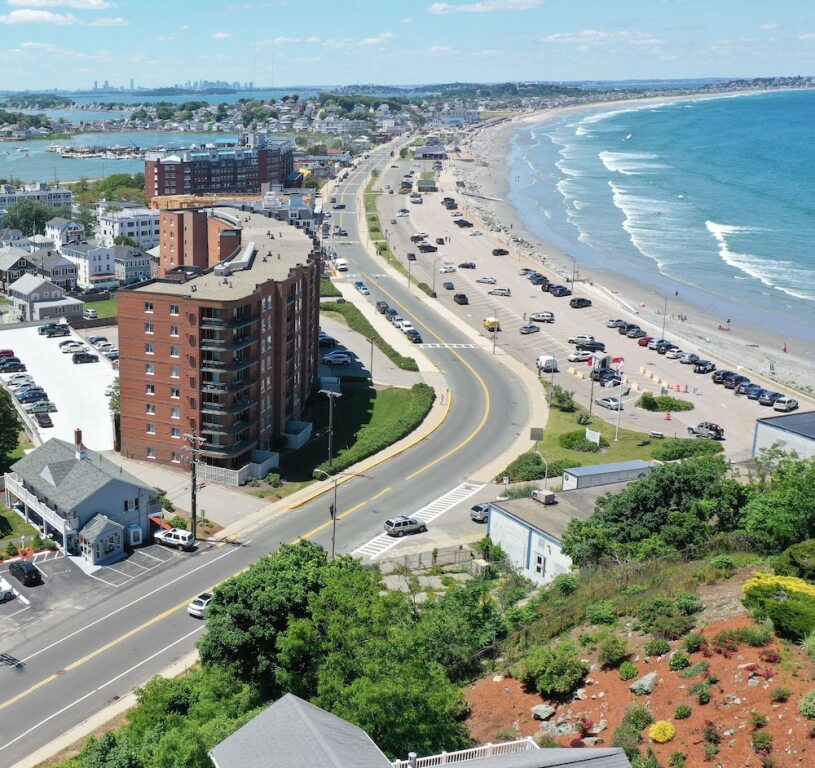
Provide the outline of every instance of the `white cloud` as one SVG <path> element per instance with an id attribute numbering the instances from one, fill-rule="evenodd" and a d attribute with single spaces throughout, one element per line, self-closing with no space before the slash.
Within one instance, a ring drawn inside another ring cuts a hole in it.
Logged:
<path id="1" fill-rule="evenodd" d="M 93 21 L 83 22 L 79 22 L 83 26 L 102 26 L 106 27 L 117 26 L 125 26 L 129 24 L 129 22 L 123 18 L 119 17 L 108 17 L 104 18 L 100 18 Z"/>
<path id="2" fill-rule="evenodd" d="M 359 41 L 359 45 L 379 45 L 383 44 L 388 40 L 394 37 L 394 34 L 390 32 L 383 32 L 375 36 L 362 39 Z"/>
<path id="3" fill-rule="evenodd" d="M 102 10 L 114 7 L 111 3 L 106 0 L 6 0 L 8 5 L 15 6 L 25 6 L 29 8 L 60 7 L 64 7 L 83 10 Z"/>
<path id="4" fill-rule="evenodd" d="M 799 40 L 806 41 L 815 40 L 815 33 L 808 33 L 800 35 L 799 36 Z"/>
<path id="5" fill-rule="evenodd" d="M 401 24 L 408 24 L 413 23 L 413 19 L 411 18 L 402 18 L 400 21 Z"/>
<path id="6" fill-rule="evenodd" d="M 77 23 L 77 18 L 70 14 L 59 14 L 48 11 L 28 9 L 13 10 L 9 15 L 0 15 L 0 23 L 7 24 L 36 23 L 44 23 L 58 25 L 72 25 Z"/>
<path id="7" fill-rule="evenodd" d="M 227 32 L 216 32 L 211 35 L 212 39 L 228 39 L 232 38 L 232 34 Z"/>
<path id="8" fill-rule="evenodd" d="M 589 48 L 618 43 L 643 48 L 662 45 L 664 41 L 648 33 L 623 30 L 611 32 L 587 29 L 574 33 L 558 33 L 542 38 L 541 42 L 549 44 L 556 44 L 576 46 L 580 51 Z"/>
<path id="9" fill-rule="evenodd" d="M 776 23 L 766 23 L 768 24 L 764 24 L 759 27 L 763 30 L 774 30 L 778 28 L 780 26 Z"/>
<path id="10" fill-rule="evenodd" d="M 428 10 L 431 15 L 447 15 L 455 13 L 481 13 L 511 11 L 526 11 L 542 6 L 546 0 L 481 0 L 480 2 L 457 4 L 442 2 L 433 3 Z"/>
<path id="11" fill-rule="evenodd" d="M 321 41 L 319 37 L 315 36 L 311 36 L 305 39 L 307 43 L 315 44 L 320 42 Z"/>
<path id="12" fill-rule="evenodd" d="M 477 57 L 484 57 L 496 55 L 499 51 L 496 49 L 487 49 L 475 52 L 472 54 Z"/>
<path id="13" fill-rule="evenodd" d="M 446 54 L 452 53 L 456 50 L 449 46 L 440 46 L 436 45 L 438 46 L 433 46 L 428 49 L 428 52 L 432 54 Z"/>
<path id="14" fill-rule="evenodd" d="M 277 36 L 271 39 L 261 41 L 261 44 L 266 45 L 278 45 L 293 44 L 302 42 L 301 38 L 281 36 Z"/>

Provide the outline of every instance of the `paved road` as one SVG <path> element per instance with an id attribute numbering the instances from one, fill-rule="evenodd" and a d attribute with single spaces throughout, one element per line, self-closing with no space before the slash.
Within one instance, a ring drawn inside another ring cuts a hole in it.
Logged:
<path id="1" fill-rule="evenodd" d="M 0 732 L 0 764 L 11 766 L 136 687 L 192 649 L 203 624 L 187 616 L 184 609 L 191 597 L 230 576 L 285 542 L 308 536 L 329 548 L 328 497 L 324 496 L 245 532 L 234 541 L 216 546 L 203 543 L 197 552 L 165 561 L 119 587 L 80 576 L 62 560 L 43 564 L 47 587 L 25 591 L 29 607 L 16 600 L 0 607 L 6 625 L 18 629 L 0 639 Z M 469 338 L 452 324 L 439 319 L 424 301 L 408 292 L 404 282 L 385 276 L 378 281 L 380 290 L 431 339 L 441 344 L 465 343 L 465 348 L 441 348 L 424 350 L 447 379 L 453 396 L 448 415 L 442 426 L 413 448 L 340 486 L 338 499 L 337 550 L 352 551 L 380 531 L 385 518 L 396 513 L 412 513 L 467 480 L 468 475 L 511 445 L 526 422 L 527 405 L 521 383 L 480 349 L 466 347 Z M 387 150 L 379 150 L 337 192 L 351 206 L 370 166 L 388 161 Z M 342 246 L 356 273 L 378 272 L 376 262 L 358 245 Z M 360 242 L 353 215 L 344 220 L 350 239 Z"/>

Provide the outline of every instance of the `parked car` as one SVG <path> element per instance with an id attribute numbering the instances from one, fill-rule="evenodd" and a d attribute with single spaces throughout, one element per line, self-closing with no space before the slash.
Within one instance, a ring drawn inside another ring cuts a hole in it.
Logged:
<path id="1" fill-rule="evenodd" d="M 444 264 L 439 270 L 439 274 L 446 274 L 455 272 L 456 270 L 455 266 L 451 264 Z"/>
<path id="2" fill-rule="evenodd" d="M 445 241 L 443 237 L 437 237 L 434 241 L 436 245 L 444 245 Z"/>
<path id="3" fill-rule="evenodd" d="M 90 354 L 86 352 L 80 352 L 73 354 L 72 361 L 74 364 L 95 363 L 99 361 L 99 357 L 96 355 Z"/>
<path id="4" fill-rule="evenodd" d="M 624 407 L 620 399 L 616 397 L 602 397 L 594 399 L 595 404 L 602 407 L 612 410 L 623 410 Z"/>
<path id="5" fill-rule="evenodd" d="M 642 347 L 647 347 L 654 338 L 650 336 L 646 335 L 638 339 L 638 345 Z"/>
<path id="6" fill-rule="evenodd" d="M 741 383 L 750 381 L 748 377 L 742 375 L 736 374 L 736 375 L 726 378 L 723 383 L 726 389 L 734 389 Z"/>
<path id="7" fill-rule="evenodd" d="M 343 203 L 336 203 L 331 207 L 335 210 L 344 210 L 347 206 Z"/>
<path id="8" fill-rule="evenodd" d="M 97 310 L 93 309 L 83 309 L 83 319 L 97 319 L 98 315 Z"/>
<path id="9" fill-rule="evenodd" d="M 370 295 L 370 292 L 364 282 L 360 281 L 355 281 L 354 286 L 358 292 L 362 295 Z"/>
<path id="10" fill-rule="evenodd" d="M 792 398 L 784 396 L 776 400 L 773 404 L 774 410 L 783 412 L 787 412 L 795 410 L 799 407 L 798 401 Z"/>
<path id="11" fill-rule="evenodd" d="M 477 283 L 494 285 L 497 283 L 497 279 L 492 276 L 483 276 L 476 279 Z"/>
<path id="12" fill-rule="evenodd" d="M 118 361 L 119 357 L 119 349 L 114 348 L 105 352 L 104 351 L 104 356 L 111 361 Z"/>
<path id="13" fill-rule="evenodd" d="M 712 361 L 699 359 L 693 365 L 693 372 L 699 374 L 703 374 L 710 373 L 716 370 L 716 366 Z"/>
<path id="14" fill-rule="evenodd" d="M 544 286 L 548 286 L 549 282 L 548 278 L 542 275 L 538 274 L 529 278 L 529 281 L 532 285 L 541 286 L 542 290 L 545 290 Z"/>
<path id="15" fill-rule="evenodd" d="M 406 333 L 410 330 L 416 330 L 411 321 L 407 320 L 403 320 L 398 326 L 400 330 L 404 333 Z"/>
<path id="16" fill-rule="evenodd" d="M 567 341 L 571 344 L 590 342 L 595 341 L 595 337 L 593 335 L 585 334 L 576 334 L 568 337 Z"/>
<path id="17" fill-rule="evenodd" d="M 640 328 L 635 328 L 628 331 L 626 335 L 628 338 L 635 339 L 641 339 L 646 337 L 646 333 Z"/>
<path id="18" fill-rule="evenodd" d="M 675 348 L 675 346 L 673 342 L 665 340 L 656 345 L 656 350 L 659 355 L 666 355 L 668 351 Z"/>
<path id="19" fill-rule="evenodd" d="M 668 359 L 678 359 L 687 354 L 682 350 L 676 347 L 672 347 L 665 352 L 665 357 Z"/>
<path id="20" fill-rule="evenodd" d="M 25 411 L 30 414 L 46 413 L 55 412 L 57 409 L 54 403 L 48 400 L 44 400 L 29 404 L 25 407 Z"/>
<path id="21" fill-rule="evenodd" d="M 520 269 L 518 274 L 521 276 L 528 276 L 537 272 L 533 269 L 528 267 L 524 267 Z"/>
<path id="22" fill-rule="evenodd" d="M 156 532 L 153 537 L 155 542 L 167 546 L 174 547 L 180 551 L 193 549 L 195 545 L 195 538 L 191 532 L 175 528 L 169 529 L 162 529 Z"/>
<path id="23" fill-rule="evenodd" d="M 44 335 L 48 331 L 57 328 L 59 324 L 52 322 L 39 326 L 37 330 L 39 335 Z"/>
<path id="24" fill-rule="evenodd" d="M 27 371 L 27 367 L 21 362 L 9 362 L 0 366 L 0 373 L 6 374 L 9 373 L 16 373 L 23 372 Z"/>
<path id="25" fill-rule="evenodd" d="M 718 369 L 713 372 L 712 379 L 713 383 L 718 384 L 723 384 L 726 378 L 737 375 L 736 373 L 725 369 Z"/>
<path id="26" fill-rule="evenodd" d="M 416 261 L 417 259 L 415 252 L 408 252 L 407 255 L 407 260 L 410 261 Z"/>
<path id="27" fill-rule="evenodd" d="M 39 391 L 31 391 L 17 397 L 18 402 L 21 404 L 28 404 L 40 401 L 45 401 L 49 399 L 47 393 L 41 390 Z"/>
<path id="28" fill-rule="evenodd" d="M 465 305 L 469 304 L 467 295 L 462 293 L 454 294 L 453 299 L 454 302 L 460 305 Z"/>
<path id="29" fill-rule="evenodd" d="M 563 297 L 570 296 L 572 292 L 569 288 L 561 285 L 557 285 L 549 289 L 549 291 L 553 296 L 558 297 Z"/>
<path id="30" fill-rule="evenodd" d="M 590 374 L 590 378 L 595 381 L 600 381 L 605 378 L 609 378 L 618 376 L 618 372 L 614 369 L 610 368 L 593 368 Z"/>
<path id="31" fill-rule="evenodd" d="M 336 347 L 337 343 L 336 339 L 330 336 L 326 335 L 320 335 L 318 343 L 319 347 L 324 348 L 331 348 Z"/>
<path id="32" fill-rule="evenodd" d="M 501 248 L 497 248 L 492 250 L 492 255 L 495 256 L 499 256 L 508 255 L 509 251 L 505 249 Z"/>
<path id="33" fill-rule="evenodd" d="M 58 325 L 55 327 L 47 330 L 44 334 L 47 338 L 61 337 L 70 335 L 70 328 L 66 325 Z"/>
<path id="34" fill-rule="evenodd" d="M 766 390 L 759 385 L 751 382 L 744 382 L 736 386 L 734 393 L 737 394 L 746 395 L 750 399 L 757 400 L 761 394 L 763 394 Z"/>
<path id="35" fill-rule="evenodd" d="M 568 362 L 586 362 L 592 359 L 593 356 L 591 352 L 587 351 L 576 351 L 568 354 Z"/>
<path id="36" fill-rule="evenodd" d="M 715 439 L 719 440 L 724 438 L 724 431 L 722 427 L 717 424 L 710 422 L 703 422 L 689 426 L 687 431 L 690 436 L 700 438 Z"/>
<path id="37" fill-rule="evenodd" d="M 398 316 L 398 312 L 395 308 L 389 307 L 384 312 L 386 317 L 389 321 L 393 322 L 394 317 Z"/>
<path id="38" fill-rule="evenodd" d="M 321 363 L 328 365 L 339 365 L 343 366 L 353 364 L 353 358 L 349 353 L 340 351 L 335 351 L 324 355 L 321 359 Z"/>
<path id="39" fill-rule="evenodd" d="M 473 262 L 463 262 L 458 265 L 459 269 L 476 269 L 476 264 Z"/>
<path id="40" fill-rule="evenodd" d="M 34 586 L 42 583 L 42 576 L 38 568 L 30 562 L 26 560 L 15 560 L 10 563 L 9 568 L 9 573 L 21 582 L 23 586 Z"/>
<path id="41" fill-rule="evenodd" d="M 60 345 L 61 351 L 64 354 L 71 354 L 79 352 L 87 351 L 87 347 L 79 342 L 73 341 L 69 343 L 64 345 Z"/>
<path id="42" fill-rule="evenodd" d="M 605 344 L 602 342 L 594 340 L 596 341 L 582 342 L 578 343 L 576 347 L 577 351 L 600 352 L 605 352 Z"/>
<path id="43" fill-rule="evenodd" d="M 453 282 L 449 281 L 445 281 L 444 283 L 443 281 L 442 287 L 446 290 L 450 291 L 455 290 L 455 287 Z"/>
<path id="44" fill-rule="evenodd" d="M 405 331 L 406 336 L 412 343 L 417 344 L 422 343 L 423 339 L 420 333 L 417 329 L 413 328 Z"/>
<path id="45" fill-rule="evenodd" d="M 0 602 L 7 602 L 15 597 L 15 593 L 10 583 L 4 578 L 0 576 Z"/>
<path id="46" fill-rule="evenodd" d="M 525 335 L 536 333 L 540 331 L 540 326 L 530 323 L 520 326 L 519 330 L 520 334 Z"/>
<path id="47" fill-rule="evenodd" d="M 492 295 L 506 297 L 511 297 L 511 291 L 509 288 L 501 287 L 497 287 L 488 291 L 488 295 Z"/>
<path id="48" fill-rule="evenodd" d="M 784 397 L 783 393 L 775 391 L 766 391 L 758 397 L 758 402 L 762 405 L 773 406 L 776 401 Z"/>
<path id="49" fill-rule="evenodd" d="M 376 302 L 376 308 L 379 313 L 384 314 L 389 307 L 388 303 L 381 300 Z"/>
<path id="50" fill-rule="evenodd" d="M 0 359 L 4 359 L 15 358 L 14 350 L 10 349 L 0 349 Z"/>
<path id="51" fill-rule="evenodd" d="M 671 343 L 661 338 L 652 338 L 648 343 L 647 347 L 651 350 L 657 350 L 658 345 L 666 343 Z M 670 345 L 673 346 L 673 344 Z"/>
<path id="52" fill-rule="evenodd" d="M 614 318 L 606 320 L 606 326 L 609 328 L 616 328 L 626 324 L 626 321 L 619 319 L 612 319 Z"/>
<path id="53" fill-rule="evenodd" d="M 680 364 L 687 365 L 693 365 L 700 360 L 699 356 L 693 353 L 686 353 L 679 358 Z"/>
<path id="54" fill-rule="evenodd" d="M 33 377 L 27 373 L 14 373 L 6 382 L 7 386 L 12 387 L 23 384 L 28 383 L 33 383 L 34 381 Z"/>
<path id="55" fill-rule="evenodd" d="M 211 593 L 202 593 L 195 598 L 188 604 L 187 609 L 188 614 L 196 618 L 204 618 L 207 609 L 213 597 Z"/>
<path id="56" fill-rule="evenodd" d="M 425 523 L 418 520 L 401 515 L 386 520 L 384 527 L 387 534 L 391 536 L 401 537 L 407 534 L 421 532 L 425 532 L 427 528 Z"/>
<path id="57" fill-rule="evenodd" d="M 470 517 L 472 521 L 484 523 L 488 521 L 489 515 L 490 505 L 485 503 L 481 503 L 473 506 L 470 511 Z"/>
<path id="58" fill-rule="evenodd" d="M 34 416 L 38 426 L 41 428 L 50 428 L 54 426 L 51 417 L 46 413 L 35 413 Z"/>
<path id="59" fill-rule="evenodd" d="M 532 313 L 529 317 L 530 321 L 535 322 L 542 322 L 551 323 L 555 321 L 555 317 L 553 313 L 549 312 L 538 312 L 536 313 Z"/>
<path id="60" fill-rule="evenodd" d="M 633 323 L 624 322 L 616 326 L 619 335 L 627 335 L 629 330 L 634 330 L 640 327 Z"/>
<path id="61" fill-rule="evenodd" d="M 422 242 L 418 246 L 418 251 L 425 253 L 433 253 L 438 251 L 438 247 L 434 245 L 427 243 Z"/>

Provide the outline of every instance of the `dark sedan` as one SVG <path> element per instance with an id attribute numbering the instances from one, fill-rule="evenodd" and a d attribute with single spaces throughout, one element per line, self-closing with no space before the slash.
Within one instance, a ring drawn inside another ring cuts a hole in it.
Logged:
<path id="1" fill-rule="evenodd" d="M 464 262 L 457 265 L 461 269 L 476 269 L 476 264 L 473 262 Z"/>

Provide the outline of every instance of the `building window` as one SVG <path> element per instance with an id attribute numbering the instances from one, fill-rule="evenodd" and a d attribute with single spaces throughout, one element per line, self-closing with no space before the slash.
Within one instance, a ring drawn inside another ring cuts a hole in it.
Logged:
<path id="1" fill-rule="evenodd" d="M 146 427 L 146 432 L 149 434 L 155 434 L 155 425 L 152 423 L 147 422 Z"/>
<path id="2" fill-rule="evenodd" d="M 170 395 L 172 399 L 179 399 L 180 397 L 180 388 L 172 387 L 170 389 Z"/>
<path id="3" fill-rule="evenodd" d="M 154 327 L 153 323 L 147 322 L 149 323 L 145 323 L 145 333 L 148 334 L 153 334 L 154 332 Z"/>
<path id="4" fill-rule="evenodd" d="M 180 439 L 181 435 L 181 431 L 179 427 L 172 427 L 171 430 L 171 437 L 173 438 Z"/>
<path id="5" fill-rule="evenodd" d="M 180 419 L 180 408 L 176 407 L 172 407 L 170 413 L 172 419 Z"/>
<path id="6" fill-rule="evenodd" d="M 149 376 L 155 375 L 155 368 L 154 364 L 150 363 L 146 363 L 145 366 L 145 371 L 146 375 L 151 375 Z"/>
<path id="7" fill-rule="evenodd" d="M 153 303 L 151 302 L 145 302 L 144 307 L 144 312 L 147 313 L 153 313 L 154 309 L 153 308 Z"/>
<path id="8" fill-rule="evenodd" d="M 536 555 L 536 559 L 535 572 L 542 576 L 546 576 L 546 558 L 541 555 Z"/>
<path id="9" fill-rule="evenodd" d="M 147 415 L 151 415 L 155 414 L 155 405 L 151 403 L 147 403 L 146 406 L 146 413 Z"/>
<path id="10" fill-rule="evenodd" d="M 170 328 L 170 336 L 173 337 L 178 337 L 179 335 L 179 327 L 175 325 L 171 325 Z"/>
<path id="11" fill-rule="evenodd" d="M 171 316 L 175 316 L 179 315 L 179 305 L 175 304 L 170 304 L 170 314 Z"/>
<path id="12" fill-rule="evenodd" d="M 170 348 L 170 357 L 177 358 L 180 356 L 180 347 L 177 345 L 171 345 Z"/>
<path id="13" fill-rule="evenodd" d="M 170 372 L 171 379 L 172 378 L 180 378 L 180 369 L 177 367 L 171 367 Z"/>
<path id="14" fill-rule="evenodd" d="M 154 448 L 147 448 L 146 453 L 147 458 L 150 459 L 155 459 L 156 457 L 156 453 Z"/>
<path id="15" fill-rule="evenodd" d="M 181 463 L 182 457 L 181 459 L 181 454 L 178 452 L 172 452 L 171 457 L 171 462 L 177 464 Z"/>
<path id="16" fill-rule="evenodd" d="M 152 384 L 146 384 L 146 394 L 149 395 L 155 395 L 155 386 Z"/>
<path id="17" fill-rule="evenodd" d="M 154 353 L 154 345 L 151 343 L 146 343 L 145 346 L 145 354 L 149 355 L 153 355 Z"/>

